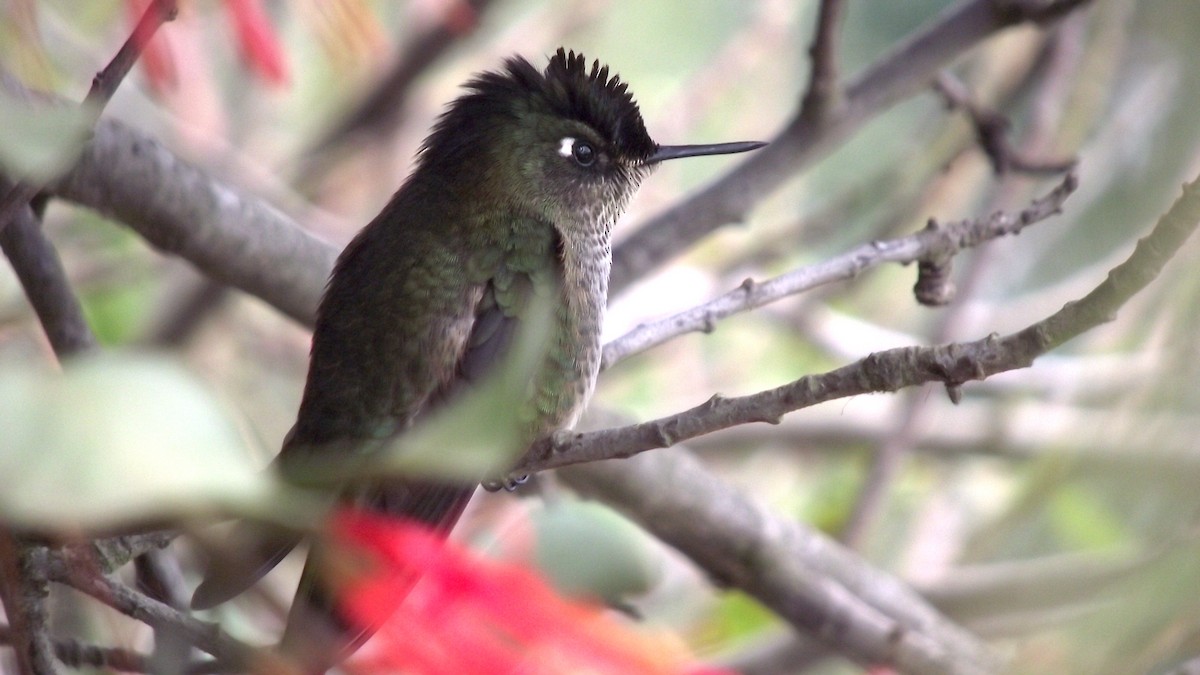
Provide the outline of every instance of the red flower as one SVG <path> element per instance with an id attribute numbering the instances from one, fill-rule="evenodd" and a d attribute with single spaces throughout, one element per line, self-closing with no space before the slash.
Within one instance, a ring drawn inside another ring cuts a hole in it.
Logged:
<path id="1" fill-rule="evenodd" d="M 136 29 L 132 38 L 141 50 L 140 60 L 148 82 L 153 89 L 161 92 L 174 86 L 176 82 L 177 74 L 169 43 L 168 36 L 157 33 L 146 34 Z M 132 25 L 136 28 L 142 16 L 153 0 L 126 0 L 127 15 Z"/>
<path id="2" fill-rule="evenodd" d="M 263 8 L 260 0 L 225 0 L 226 7 L 233 22 L 243 59 L 251 69 L 270 83 L 280 85 L 287 83 L 288 73 L 280 41 Z"/>
<path id="3" fill-rule="evenodd" d="M 374 563 L 369 572 L 343 583 L 342 613 L 378 630 L 375 638 L 351 661 L 351 667 L 369 672 L 458 673 L 564 673 L 679 674 L 696 665 L 673 636 L 635 632 L 607 614 L 602 608 L 563 599 L 530 570 L 480 557 L 445 539 L 444 535 L 416 524 L 353 511 L 340 511 L 329 523 L 334 540 L 353 553 L 370 557 Z M 715 675 L 720 671 L 707 669 L 703 672 Z"/>
<path id="4" fill-rule="evenodd" d="M 263 8 L 260 0 L 224 0 L 225 7 L 232 21 L 240 54 L 247 67 L 268 83 L 282 85 L 288 82 L 288 71 L 281 43 Z M 173 87 L 176 81 L 177 74 L 169 43 L 169 30 L 166 26 L 153 35 L 140 36 L 135 31 L 134 38 L 142 49 L 141 62 L 151 87 L 160 91 Z M 127 14 L 135 27 L 152 0 L 126 0 Z"/>

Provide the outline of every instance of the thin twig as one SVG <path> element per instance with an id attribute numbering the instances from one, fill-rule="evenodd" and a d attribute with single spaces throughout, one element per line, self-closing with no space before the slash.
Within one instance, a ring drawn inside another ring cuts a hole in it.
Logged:
<path id="1" fill-rule="evenodd" d="M 838 32 L 843 14 L 844 4 L 842 0 L 821 0 L 813 42 L 809 50 L 811 59 L 810 82 L 801 104 L 801 114 L 807 116 L 824 117 L 837 107 L 840 100 L 840 93 L 838 89 Z"/>
<path id="2" fill-rule="evenodd" d="M 174 296 L 171 304 L 156 321 L 154 325 L 141 340 L 142 343 L 160 348 L 176 348 L 183 345 L 194 336 L 206 320 L 227 304 L 232 295 L 227 287 L 205 277 L 189 280 L 188 285 Z"/>
<path id="3" fill-rule="evenodd" d="M 84 115 L 89 116 L 92 126 L 97 121 L 118 87 L 139 57 L 145 45 L 163 23 L 174 19 L 178 11 L 177 0 L 153 0 L 141 17 L 131 34 L 108 65 L 94 77 L 91 87 L 81 106 Z M 20 181 L 13 185 L 0 200 L 0 231 L 4 230 L 20 208 L 25 207 L 42 187 L 25 181 Z"/>
<path id="4" fill-rule="evenodd" d="M 950 73 L 943 70 L 936 79 L 934 87 L 944 98 L 948 107 L 961 109 L 971 119 L 980 147 L 988 158 L 996 175 L 1003 175 L 1011 171 L 1035 175 L 1057 174 L 1070 170 L 1076 163 L 1076 158 L 1056 159 L 1036 159 L 1028 156 L 1013 146 L 1009 139 L 1011 124 L 1007 117 L 978 103 L 964 83 Z"/>
<path id="5" fill-rule="evenodd" d="M 884 505 L 903 462 L 919 439 L 921 423 L 931 405 L 931 398 L 923 388 L 911 388 L 900 395 L 902 408 L 896 421 L 884 439 L 874 447 L 874 454 L 869 468 L 865 473 L 849 514 L 836 535 L 839 541 L 851 549 L 861 550 Z"/>
<path id="6" fill-rule="evenodd" d="M 1106 589 L 1140 572 L 1146 572 L 1151 565 L 1162 560 L 1169 553 L 1179 551 L 1179 545 L 1195 543 L 1181 540 L 1146 547 L 1150 550 L 1106 552 L 1064 553 L 1029 559 L 976 564 L 957 568 L 920 588 L 922 596 L 943 611 L 963 622 L 1015 612 L 1049 612 L 1066 605 L 1082 603 L 1093 600 Z"/>
<path id="7" fill-rule="evenodd" d="M 996 238 L 1017 234 L 1026 227 L 1058 213 L 1063 202 L 1077 187 L 1077 178 L 1071 172 L 1052 190 L 1019 213 L 997 212 L 987 217 L 932 225 L 917 233 L 904 237 L 865 244 L 846 253 L 823 262 L 803 267 L 762 282 L 746 281 L 738 288 L 701 305 L 658 321 L 641 325 L 606 344 L 603 349 L 602 368 L 607 368 L 629 356 L 646 350 L 689 332 L 710 332 L 718 321 L 732 315 L 766 305 L 824 284 L 851 279 L 867 270 L 887 262 L 906 264 L 927 259 L 948 260 L 962 250 Z"/>
<path id="8" fill-rule="evenodd" d="M 124 614 L 151 626 L 170 625 L 186 636 L 192 644 L 224 662 L 247 664 L 254 658 L 268 658 L 261 651 L 232 637 L 223 631 L 219 624 L 201 621 L 154 599 L 148 597 L 105 575 L 89 573 L 81 573 L 66 566 L 51 566 L 53 580 L 70 586 L 97 599 Z"/>

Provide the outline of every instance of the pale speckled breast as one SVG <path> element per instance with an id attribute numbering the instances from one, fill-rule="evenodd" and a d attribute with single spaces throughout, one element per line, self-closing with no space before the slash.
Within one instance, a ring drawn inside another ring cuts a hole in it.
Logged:
<path id="1" fill-rule="evenodd" d="M 535 405 L 538 412 L 536 435 L 541 436 L 575 425 L 594 390 L 600 363 L 600 342 L 611 262 L 611 247 L 606 229 L 566 244 L 563 253 L 562 303 L 555 314 L 556 334 L 552 339 L 544 368 L 535 387 Z"/>

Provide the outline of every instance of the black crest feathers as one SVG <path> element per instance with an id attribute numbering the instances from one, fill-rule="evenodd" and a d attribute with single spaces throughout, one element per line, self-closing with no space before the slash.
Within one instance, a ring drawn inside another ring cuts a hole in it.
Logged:
<path id="1" fill-rule="evenodd" d="M 608 141 L 632 158 L 643 159 L 653 154 L 658 149 L 646 131 L 640 111 L 627 86 L 614 74 L 610 77 L 608 67 L 594 60 L 589 72 L 584 55 L 560 48 L 551 59 L 545 71 L 545 97 L 556 113 L 584 122 L 604 135 Z"/>
<path id="2" fill-rule="evenodd" d="M 430 155 L 445 157 L 454 154 L 464 136 L 463 131 L 481 125 L 495 125 L 496 117 L 521 119 L 536 114 L 549 114 L 579 121 L 594 129 L 618 154 L 638 162 L 653 155 L 658 148 L 647 132 L 638 106 L 625 83 L 595 60 L 589 69 L 584 55 L 559 48 L 543 72 L 539 71 L 523 57 L 515 56 L 508 59 L 502 72 L 485 72 L 465 84 L 468 93 L 456 100 L 441 118 L 424 147 L 425 160 L 433 159 Z"/>

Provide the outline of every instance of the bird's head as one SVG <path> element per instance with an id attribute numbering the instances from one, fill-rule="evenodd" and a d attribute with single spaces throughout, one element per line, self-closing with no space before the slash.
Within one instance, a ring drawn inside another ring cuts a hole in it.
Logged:
<path id="1" fill-rule="evenodd" d="M 609 229 L 641 182 L 659 162 L 680 157 L 741 152 L 761 147 L 762 143 L 735 143 L 701 146 L 660 146 L 648 135 L 638 106 L 625 83 L 596 61 L 589 68 L 583 55 L 559 49 L 542 72 L 520 56 L 508 59 L 502 71 L 483 73 L 467 83 L 467 93 L 452 103 L 423 147 L 421 167 L 466 178 L 478 186 L 478 198 L 533 214 L 555 224 L 567 238 L 581 230 Z"/>

